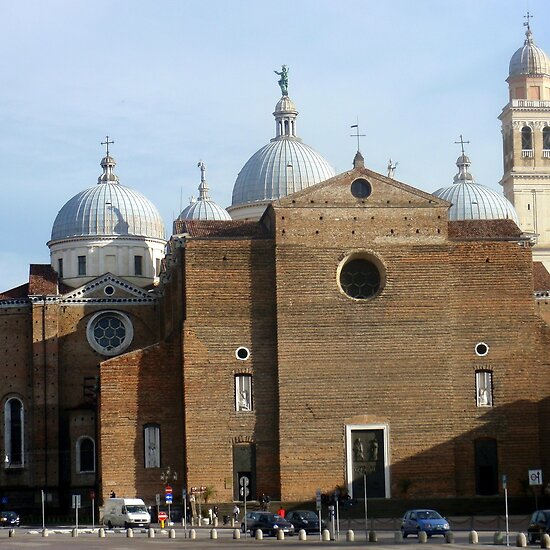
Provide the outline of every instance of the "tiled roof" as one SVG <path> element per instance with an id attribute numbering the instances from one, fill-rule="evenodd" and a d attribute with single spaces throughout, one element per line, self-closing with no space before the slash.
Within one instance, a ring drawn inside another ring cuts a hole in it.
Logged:
<path id="1" fill-rule="evenodd" d="M 453 240 L 519 240 L 521 237 L 521 231 L 517 226 L 515 222 L 509 219 L 498 219 L 494 220 L 473 220 L 449 221 L 449 238 Z"/>
<path id="2" fill-rule="evenodd" d="M 270 238 L 267 230 L 263 225 L 255 221 L 248 221 L 218 220 L 214 221 L 202 220 L 176 220 L 174 223 L 174 229 L 176 234 L 188 233 L 190 237 L 199 237 L 206 238 L 210 237 L 233 238 L 241 237 L 254 238 Z"/>
<path id="3" fill-rule="evenodd" d="M 533 274 L 534 288 L 535 292 L 540 291 L 546 291 L 550 290 L 550 274 L 542 262 L 533 262 Z"/>
<path id="4" fill-rule="evenodd" d="M 5 300 L 21 298 L 26 298 L 28 295 L 28 291 L 29 283 L 24 284 L 9 290 L 0 293 L 0 300 Z"/>

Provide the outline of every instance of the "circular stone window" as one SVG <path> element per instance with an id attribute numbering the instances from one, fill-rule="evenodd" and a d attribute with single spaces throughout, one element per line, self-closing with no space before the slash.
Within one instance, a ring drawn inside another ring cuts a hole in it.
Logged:
<path id="1" fill-rule="evenodd" d="M 486 343 L 482 342 L 481 342 L 475 345 L 475 351 L 478 356 L 485 356 L 487 355 L 489 351 L 489 347 Z"/>
<path id="2" fill-rule="evenodd" d="M 247 347 L 242 346 L 238 348 L 237 349 L 235 353 L 236 358 L 243 361 L 247 360 L 250 356 L 250 352 Z"/>
<path id="3" fill-rule="evenodd" d="M 106 356 L 113 356 L 121 353 L 128 348 L 132 341 L 133 337 L 133 326 L 128 316 L 120 312 L 114 311 L 104 311 L 95 314 L 88 323 L 87 328 L 87 338 L 90 345 L 94 350 Z"/>
<path id="4" fill-rule="evenodd" d="M 109 285 L 104 288 L 104 293 L 108 296 L 110 296 L 114 294 L 115 290 L 113 286 Z"/>
<path id="5" fill-rule="evenodd" d="M 338 278 L 338 282 L 341 289 L 348 297 L 358 300 L 367 300 L 376 296 L 382 288 L 383 280 L 380 262 L 373 257 L 353 256 L 344 260 L 339 269 Z"/>
<path id="6" fill-rule="evenodd" d="M 369 181 L 363 178 L 358 178 L 353 181 L 351 185 L 351 192 L 354 197 L 361 199 L 367 198 L 372 193 L 372 187 Z"/>

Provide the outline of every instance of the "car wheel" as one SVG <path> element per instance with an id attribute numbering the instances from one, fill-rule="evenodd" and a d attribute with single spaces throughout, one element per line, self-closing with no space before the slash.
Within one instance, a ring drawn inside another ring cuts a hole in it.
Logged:
<path id="1" fill-rule="evenodd" d="M 124 528 L 127 529 L 128 529 L 129 526 L 127 522 L 124 522 Z"/>
<path id="2" fill-rule="evenodd" d="M 534 534 L 530 533 L 528 536 L 528 540 L 529 544 L 535 544 L 536 542 L 536 538 Z"/>
<path id="3" fill-rule="evenodd" d="M 403 538 L 407 538 L 408 534 L 405 530 L 406 529 L 401 528 L 403 529 L 401 529 L 402 535 Z"/>
<path id="4" fill-rule="evenodd" d="M 107 524 L 107 525 L 109 529 L 113 529 L 113 526 L 111 521 L 109 520 Z"/>

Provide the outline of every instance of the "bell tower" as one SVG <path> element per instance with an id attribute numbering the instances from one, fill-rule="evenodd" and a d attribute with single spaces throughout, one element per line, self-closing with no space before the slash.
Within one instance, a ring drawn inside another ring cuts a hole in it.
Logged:
<path id="1" fill-rule="evenodd" d="M 542 261 L 550 272 L 550 60 L 544 51 L 535 44 L 531 30 L 529 21 L 532 16 L 528 12 L 526 16 L 526 37 L 523 46 L 516 51 L 510 60 L 508 82 L 509 90 L 509 101 L 499 116 L 502 126 L 503 148 L 503 176 L 500 182 L 506 197 L 514 206 L 520 221 L 520 228 L 527 234 L 532 234 L 534 243 L 533 254 L 534 261 Z"/>

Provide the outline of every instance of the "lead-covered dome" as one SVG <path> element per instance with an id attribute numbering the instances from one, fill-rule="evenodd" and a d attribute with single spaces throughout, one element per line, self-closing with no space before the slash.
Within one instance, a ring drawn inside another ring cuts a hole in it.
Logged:
<path id="1" fill-rule="evenodd" d="M 335 176 L 335 170 L 320 154 L 297 137 L 296 128 L 296 120 L 298 112 L 294 103 L 288 96 L 287 89 L 288 81 L 282 79 L 287 77 L 288 69 L 283 67 L 284 76 L 279 82 L 282 92 L 282 97 L 277 103 L 273 113 L 276 123 L 276 136 L 270 142 L 255 153 L 246 163 L 238 175 L 233 189 L 232 204 L 228 209 L 233 219 L 240 219 L 247 216 L 247 211 L 253 211 L 260 214 L 268 203 Z"/>
<path id="2" fill-rule="evenodd" d="M 439 189 L 432 194 L 453 204 L 449 210 L 449 220 L 453 221 L 464 220 L 512 219 L 519 227 L 519 220 L 513 205 L 501 194 L 485 186 L 475 183 L 469 169 L 471 163 L 469 158 L 464 153 L 456 160 L 459 171 L 455 176 L 453 185 Z"/>
<path id="3" fill-rule="evenodd" d="M 100 161 L 104 172 L 98 179 L 98 184 L 80 192 L 69 200 L 61 209 L 57 215 L 52 228 L 51 241 L 82 236 L 129 235 L 160 239 L 165 239 L 165 233 L 163 221 L 156 207 L 144 196 L 138 192 L 120 184 L 118 178 L 113 171 L 116 161 L 108 155 Z"/>
<path id="4" fill-rule="evenodd" d="M 198 188 L 199 192 L 199 196 L 197 200 L 192 199 L 190 204 L 181 212 L 177 219 L 180 220 L 212 220 L 216 221 L 223 220 L 231 220 L 231 217 L 227 211 L 212 200 L 210 198 L 208 194 L 209 189 L 205 177 L 206 168 L 205 163 L 201 161 L 197 164 L 201 171 L 201 180 Z"/>
<path id="5" fill-rule="evenodd" d="M 532 35 L 530 28 L 528 27 L 526 33 L 526 38 L 523 46 L 514 53 L 509 64 L 509 76 L 512 77 L 520 75 L 550 75 L 550 60 L 545 52 L 535 44 Z"/>

